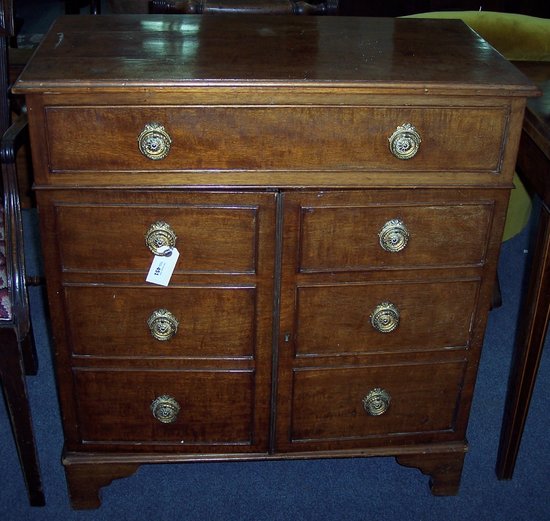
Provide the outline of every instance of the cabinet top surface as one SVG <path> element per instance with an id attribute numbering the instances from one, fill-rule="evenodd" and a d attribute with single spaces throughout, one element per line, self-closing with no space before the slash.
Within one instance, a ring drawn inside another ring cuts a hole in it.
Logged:
<path id="1" fill-rule="evenodd" d="M 375 93 L 387 89 L 421 89 L 425 91 L 452 91 L 465 94 L 496 93 L 503 95 L 534 95 L 535 89 L 524 76 L 467 26 L 456 20 L 326 17 L 232 15 L 228 16 L 188 15 L 103 15 L 99 16 L 63 16 L 55 22 L 15 85 L 14 91 L 20 93 L 60 90 L 132 90 L 197 86 L 339 87 L 363 87 Z"/>

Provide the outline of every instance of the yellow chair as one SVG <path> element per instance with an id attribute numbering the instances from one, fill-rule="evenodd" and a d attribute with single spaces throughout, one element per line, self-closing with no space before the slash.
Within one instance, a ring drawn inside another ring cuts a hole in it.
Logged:
<path id="1" fill-rule="evenodd" d="M 503 13 L 488 11 L 446 11 L 422 13 L 407 16 L 416 18 L 461 19 L 506 58 L 513 61 L 550 61 L 550 19 L 546 19 L 510 13 Z M 530 195 L 516 173 L 514 180 L 515 189 L 511 194 L 503 240 L 507 240 L 521 231 L 528 221 L 532 205 Z"/>

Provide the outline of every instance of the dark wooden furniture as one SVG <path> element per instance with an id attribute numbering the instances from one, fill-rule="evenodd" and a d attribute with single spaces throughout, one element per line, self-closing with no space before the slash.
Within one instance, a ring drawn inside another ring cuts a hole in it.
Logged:
<path id="1" fill-rule="evenodd" d="M 550 312 L 550 62 L 517 62 L 518 67 L 541 88 L 543 95 L 528 102 L 518 156 L 518 168 L 527 185 L 540 197 L 542 202 L 538 221 L 538 229 L 532 247 L 531 264 L 528 268 L 528 285 L 519 317 L 514 358 L 512 365 L 497 461 L 496 473 L 499 479 L 508 479 L 512 478 L 539 365 L 546 337 Z"/>
<path id="2" fill-rule="evenodd" d="M 8 94 L 9 84 L 8 49 L 9 39 L 15 34 L 14 25 L 14 21 L 13 4 L 11 0 L 1 0 L 0 3 L 0 136 L 6 131 L 10 122 L 10 111 Z"/>
<path id="3" fill-rule="evenodd" d="M 480 4 L 479 0 L 465 0 L 456 2 L 451 0 L 401 0 L 389 2 L 368 2 L 364 0 L 312 0 L 308 2 L 303 2 L 299 0 L 281 0 L 280 1 L 288 4 L 293 3 L 300 9 L 299 4 L 305 4 L 306 11 L 312 11 L 308 4 L 322 4 L 321 8 L 314 9 L 324 15 L 328 9 L 333 15 L 336 9 L 343 16 L 370 16 L 395 17 L 423 12 L 457 10 L 477 10 L 481 8 L 485 11 L 491 11 L 515 13 L 543 17 L 550 17 L 550 6 L 546 0 L 509 0 L 505 1 L 493 0 Z M 151 4 L 157 4 L 153 7 L 162 13 L 159 9 L 167 9 L 177 12 L 186 12 L 190 9 L 195 13 L 201 11 L 202 5 L 207 4 L 209 0 L 151 0 Z M 89 5 L 91 14 L 99 14 L 101 10 L 101 0 L 65 0 L 65 14 L 80 14 L 82 7 Z M 210 0 L 213 6 L 219 7 L 223 4 L 239 3 L 245 5 L 254 6 L 254 4 L 271 4 L 279 2 L 279 0 L 220 0 L 214 2 Z"/>
<path id="4" fill-rule="evenodd" d="M 339 0 L 320 0 L 309 2 L 298 0 L 217 0 L 213 1 L 205 0 L 185 0 L 181 1 L 169 0 L 153 0 L 148 4 L 151 14 L 273 14 L 337 14 Z M 65 0 L 65 14 L 80 14 L 82 7 L 89 4 L 91 14 L 101 14 L 101 0 L 86 1 L 80 0 Z"/>
<path id="5" fill-rule="evenodd" d="M 101 0 L 65 0 L 65 14 L 80 14 L 82 7 L 89 5 L 90 14 L 96 15 L 101 13 Z"/>
<path id="6" fill-rule="evenodd" d="M 389 456 L 430 476 L 433 494 L 456 494 L 467 447 L 465 432 L 492 290 L 526 98 L 537 91 L 517 70 L 458 21 L 324 17 L 162 16 L 62 17 L 50 31 L 14 88 L 27 99 L 65 441 L 64 464 L 73 507 L 97 508 L 100 488 L 147 463 L 285 458 Z M 181 253 L 168 287 L 144 282 L 150 265 L 177 247 Z"/>
<path id="7" fill-rule="evenodd" d="M 339 0 L 327 0 L 307 2 L 300 0 L 187 0 L 180 1 L 169 0 L 151 0 L 150 5 L 150 13 L 165 14 L 259 14 L 314 15 L 331 15 L 337 13 Z"/>
<path id="8" fill-rule="evenodd" d="M 8 97 L 8 62 L 7 58 L 8 40 L 14 34 L 12 1 L 4 0 L 0 4 L 0 58 L 0 134 L 2 138 L 0 145 L 0 157 L 2 172 L 2 206 L 0 210 L 0 379 L 28 494 L 31 505 L 40 506 L 45 504 L 25 377 L 37 372 L 37 362 L 26 287 L 22 224 L 16 168 L 16 152 L 27 136 L 27 126 L 26 117 L 22 117 L 10 127 L 10 105 Z"/>

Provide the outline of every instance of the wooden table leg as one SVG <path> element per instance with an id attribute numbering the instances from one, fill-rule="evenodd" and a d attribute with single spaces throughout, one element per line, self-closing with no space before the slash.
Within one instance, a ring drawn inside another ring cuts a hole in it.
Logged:
<path id="1" fill-rule="evenodd" d="M 496 469 L 497 479 L 511 479 L 512 477 L 521 440 L 544 345 L 548 324 L 550 308 L 550 210 L 543 203 L 540 214 L 527 291 L 520 313 L 514 354 L 502 427 Z"/>
<path id="2" fill-rule="evenodd" d="M 45 506 L 45 499 L 42 484 L 40 469 L 34 435 L 23 364 L 19 341 L 15 329 L 1 328 L 0 333 L 1 354 L 0 359 L 0 381 L 2 385 L 17 449 L 31 506 Z"/>

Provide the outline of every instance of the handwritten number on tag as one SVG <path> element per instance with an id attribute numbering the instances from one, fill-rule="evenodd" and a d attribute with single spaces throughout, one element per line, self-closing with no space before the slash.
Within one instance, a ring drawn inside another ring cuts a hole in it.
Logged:
<path id="1" fill-rule="evenodd" d="M 178 249 L 166 247 L 166 249 L 160 251 L 161 255 L 155 255 L 151 264 L 146 280 L 147 282 L 163 286 L 168 286 L 179 256 Z"/>

